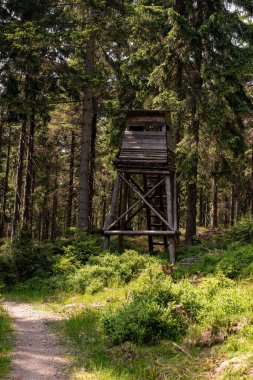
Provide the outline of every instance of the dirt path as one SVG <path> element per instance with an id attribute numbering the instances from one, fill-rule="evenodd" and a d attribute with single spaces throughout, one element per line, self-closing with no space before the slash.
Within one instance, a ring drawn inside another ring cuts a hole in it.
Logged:
<path id="1" fill-rule="evenodd" d="M 8 380 L 47 380 L 56 379 L 63 380 L 67 378 L 63 371 L 67 362 L 62 356 L 64 352 L 61 346 L 59 345 L 57 336 L 51 330 L 47 325 L 47 322 L 54 321 L 60 319 L 52 313 L 34 309 L 31 305 L 27 304 L 12 302 L 5 302 L 3 305 L 12 318 L 15 330 L 15 344 L 14 357 L 10 374 Z"/>

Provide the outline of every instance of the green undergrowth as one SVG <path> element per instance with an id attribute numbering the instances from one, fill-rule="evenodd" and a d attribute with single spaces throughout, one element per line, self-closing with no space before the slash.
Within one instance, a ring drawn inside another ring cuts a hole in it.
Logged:
<path id="1" fill-rule="evenodd" d="M 167 259 L 165 254 L 152 255 L 129 248 L 122 254 L 117 251 L 102 253 L 95 240 L 90 238 L 83 246 L 78 238 L 70 244 L 64 244 L 61 251 L 56 250 L 50 260 L 50 270 L 38 271 L 34 272 L 32 277 L 15 283 L 9 289 L 8 297 L 45 302 L 47 307 L 61 313 L 66 317 L 56 327 L 74 353 L 72 379 L 132 379 L 227 379 L 251 379 L 253 359 L 253 265 L 252 222 L 244 222 L 224 234 L 200 241 L 196 246 L 179 248 L 177 254 L 177 262 L 172 277 L 162 270 L 161 264 L 166 264 Z"/>
<path id="2" fill-rule="evenodd" d="M 220 249 L 215 247 L 205 246 L 195 247 L 195 253 L 190 257 L 184 257 L 178 264 L 175 274 L 176 278 L 188 277 L 194 275 L 204 276 L 221 272 L 226 276 L 233 279 L 242 279 L 251 278 L 253 275 L 253 244 L 230 243 L 225 249 Z"/>
<path id="3" fill-rule="evenodd" d="M 37 275 L 29 279 L 10 288 L 10 294 L 29 298 L 32 297 L 36 300 L 43 299 L 73 295 L 95 294 L 109 288 L 121 287 L 129 283 L 139 276 L 143 270 L 153 263 L 155 263 L 154 259 L 146 255 L 138 254 L 136 251 L 128 250 L 122 254 L 114 253 L 108 253 L 90 257 L 85 265 L 82 264 L 71 255 L 57 256 L 53 266 L 53 271 L 51 275 L 47 277 Z"/>
<path id="4" fill-rule="evenodd" d="M 8 316 L 1 306 L 0 307 L 0 379 L 3 379 L 7 374 L 9 370 L 10 366 L 10 351 L 12 347 L 12 331 L 10 318 Z"/>
<path id="5" fill-rule="evenodd" d="M 72 379 L 130 379 L 210 379 L 217 371 L 217 379 L 250 379 L 253 344 L 252 302 L 253 288 L 252 284 L 239 284 L 221 274 L 207 277 L 197 285 L 185 280 L 175 283 L 161 272 L 158 267 L 151 266 L 134 283 L 134 290 L 126 292 L 124 297 L 115 290 L 115 296 L 110 302 L 85 305 L 77 311 L 73 309 L 68 318 L 58 323 L 57 328 L 74 352 L 73 374 Z M 99 294 L 91 296 L 94 301 Z"/>

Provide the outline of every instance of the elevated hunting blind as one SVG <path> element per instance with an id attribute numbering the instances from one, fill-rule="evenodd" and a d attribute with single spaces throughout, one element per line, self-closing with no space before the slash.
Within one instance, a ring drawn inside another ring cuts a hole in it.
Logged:
<path id="1" fill-rule="evenodd" d="M 105 238 L 104 249 L 108 249 L 111 235 L 118 235 L 121 243 L 123 235 L 144 235 L 148 236 L 149 251 L 153 251 L 155 245 L 164 245 L 165 250 L 169 249 L 171 265 L 175 263 L 175 240 L 177 232 L 177 203 L 176 186 L 175 155 L 173 151 L 173 137 L 170 133 L 168 125 L 169 113 L 161 110 L 140 111 L 126 111 L 126 127 L 124 132 L 122 145 L 118 156 L 115 161 L 117 175 L 114 185 L 110 212 L 106 219 L 104 230 Z"/>

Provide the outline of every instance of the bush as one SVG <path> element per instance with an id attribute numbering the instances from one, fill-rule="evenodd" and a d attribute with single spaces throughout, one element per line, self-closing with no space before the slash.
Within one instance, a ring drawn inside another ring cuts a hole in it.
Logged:
<path id="1" fill-rule="evenodd" d="M 223 274 L 219 273 L 214 277 L 209 277 L 203 280 L 201 284 L 197 287 L 193 285 L 187 280 L 183 280 L 175 283 L 160 270 L 158 266 L 153 265 L 145 271 L 138 281 L 138 290 L 134 291 L 129 302 L 124 304 L 116 310 L 107 312 L 103 319 L 103 324 L 106 332 L 114 344 L 118 344 L 127 341 L 131 341 L 139 343 L 151 343 L 161 338 L 168 338 L 177 339 L 185 334 L 190 325 L 192 330 L 195 325 L 194 332 L 196 336 L 196 325 L 199 334 L 209 330 L 211 334 L 221 328 L 225 328 L 226 332 L 229 333 L 232 323 L 238 320 L 243 313 L 249 308 L 250 302 L 249 297 L 239 289 L 235 287 L 235 283 L 230 279 L 226 278 Z"/>
<path id="2" fill-rule="evenodd" d="M 230 242 L 235 242 L 252 243 L 253 241 L 253 221 L 249 219 L 244 219 L 231 228 L 224 236 L 224 239 Z"/>
<path id="3" fill-rule="evenodd" d="M 89 235 L 84 231 L 80 229 L 76 229 L 73 234 L 72 239 L 69 240 L 69 244 L 64 248 L 64 254 L 71 257 L 74 257 L 77 262 L 84 264 L 88 261 L 90 257 L 94 256 L 99 255 L 102 249 L 101 238 L 91 235 Z"/>
<path id="4" fill-rule="evenodd" d="M 61 274 L 65 276 L 68 273 L 74 272 L 92 256 L 100 254 L 101 250 L 101 244 L 98 238 L 86 234 L 76 229 L 69 240 L 58 241 L 54 243 L 43 242 L 41 243 L 35 243 L 30 240 L 28 235 L 23 229 L 12 246 L 2 246 L 0 253 L 0 281 L 4 282 L 7 286 L 16 283 L 21 283 L 33 277 L 46 278 L 53 275 L 59 276 Z"/>
<path id="5" fill-rule="evenodd" d="M 161 338 L 176 338 L 183 334 L 188 324 L 189 318 L 183 307 L 177 308 L 177 297 L 178 293 L 173 283 L 171 278 L 167 277 L 160 269 L 158 265 L 154 265 L 146 270 L 140 278 L 138 282 L 139 290 L 135 290 L 132 295 L 130 302 L 125 304 L 117 310 L 109 313 L 104 316 L 103 322 L 105 330 L 113 343 L 118 344 L 127 341 L 131 341 L 139 343 L 152 343 Z"/>
<path id="6" fill-rule="evenodd" d="M 137 277 L 152 260 L 147 256 L 138 254 L 137 252 L 130 250 L 131 251 L 126 251 L 121 255 L 108 253 L 95 257 L 96 256 L 91 257 L 86 265 L 75 271 L 72 275 L 68 276 L 67 285 L 69 290 L 79 293 L 85 293 L 86 291 L 93 294 L 96 292 L 101 290 L 105 287 L 116 285 L 124 284 Z"/>
<path id="7" fill-rule="evenodd" d="M 52 263 L 52 271 L 46 275 L 42 271 L 41 276 L 37 275 L 23 283 L 19 285 L 19 289 L 27 289 L 30 287 L 36 291 L 49 292 L 61 291 L 68 292 L 73 292 L 81 294 L 86 292 L 92 294 L 102 290 L 106 287 L 111 286 L 116 286 L 124 284 L 139 276 L 149 263 L 155 260 L 145 255 L 141 255 L 136 252 L 132 251 L 125 251 L 122 255 L 106 253 L 99 256 L 91 256 L 85 266 L 73 256 L 69 254 L 65 255 L 56 255 L 51 258 Z"/>
<path id="8" fill-rule="evenodd" d="M 226 276 L 232 279 L 240 278 L 244 278 L 251 277 L 253 273 L 253 250 L 251 244 L 244 245 L 238 244 L 233 243 L 228 246 L 226 250 L 212 250 L 214 251 L 203 254 L 197 261 L 189 264 L 189 265 L 179 266 L 176 272 L 177 278 L 194 274 L 200 274 L 201 276 L 223 272 L 225 276 Z"/>

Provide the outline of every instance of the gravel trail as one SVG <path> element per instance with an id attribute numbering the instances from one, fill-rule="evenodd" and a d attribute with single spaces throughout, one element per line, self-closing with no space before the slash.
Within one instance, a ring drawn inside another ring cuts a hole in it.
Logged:
<path id="1" fill-rule="evenodd" d="M 50 312 L 34 309 L 31 305 L 22 303 L 10 302 L 4 302 L 3 306 L 12 318 L 15 330 L 15 342 L 14 357 L 12 363 L 11 371 L 7 379 L 10 380 L 47 380 L 56 379 L 63 380 L 68 379 L 64 373 L 64 368 L 67 364 L 67 360 L 63 358 L 64 352 L 58 341 L 58 338 L 47 325 L 48 322 L 59 320 L 59 317 Z"/>

